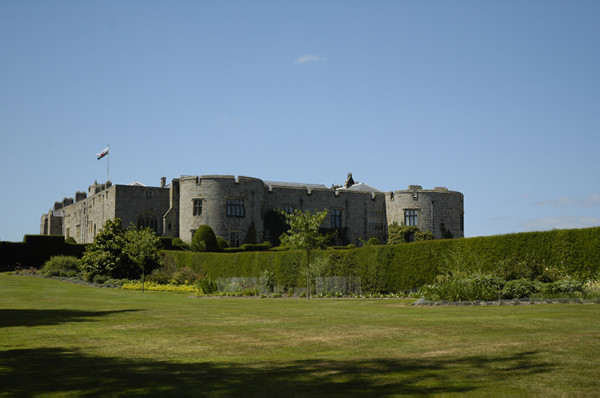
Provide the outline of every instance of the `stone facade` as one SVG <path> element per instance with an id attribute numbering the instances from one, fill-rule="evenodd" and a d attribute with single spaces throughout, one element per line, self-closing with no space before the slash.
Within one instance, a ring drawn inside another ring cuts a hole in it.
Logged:
<path id="1" fill-rule="evenodd" d="M 188 242 L 200 225 L 209 224 L 218 236 L 225 238 L 234 247 L 242 243 L 253 222 L 259 241 L 269 238 L 269 232 L 265 227 L 265 213 L 271 209 L 308 210 L 312 213 L 327 209 L 329 214 L 322 227 L 342 230 L 347 243 L 361 244 L 361 240 L 377 237 L 384 243 L 387 239 L 387 227 L 392 223 L 417 225 L 421 230 L 432 231 L 437 240 L 443 237 L 443 230 L 448 231 L 456 238 L 464 236 L 464 202 L 462 193 L 440 188 L 425 190 L 420 186 L 411 186 L 407 189 L 385 193 L 365 184 L 356 184 L 350 173 L 344 185 L 329 188 L 324 185 L 264 181 L 256 178 L 224 175 L 184 176 L 173 179 L 168 187 L 163 177 L 160 187 L 148 187 L 136 182 L 128 185 L 94 184 L 86 192 L 77 192 L 75 201 L 69 197 L 55 203 L 54 209 L 41 217 L 40 234 L 61 234 L 72 237 L 79 243 L 92 242 L 105 220 L 121 217 L 124 225 L 149 226 L 162 236 L 179 237 Z"/>

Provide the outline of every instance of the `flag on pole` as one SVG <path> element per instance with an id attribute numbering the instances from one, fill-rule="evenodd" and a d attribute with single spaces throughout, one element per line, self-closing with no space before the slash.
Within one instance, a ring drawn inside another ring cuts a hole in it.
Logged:
<path id="1" fill-rule="evenodd" d="M 99 160 L 105 156 L 108 155 L 109 151 L 109 147 L 106 147 L 101 153 L 97 154 L 96 153 L 97 159 L 98 160 Z"/>

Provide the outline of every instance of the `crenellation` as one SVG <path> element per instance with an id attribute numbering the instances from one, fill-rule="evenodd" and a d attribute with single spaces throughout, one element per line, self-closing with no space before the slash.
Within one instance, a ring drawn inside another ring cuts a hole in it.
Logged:
<path id="1" fill-rule="evenodd" d="M 209 224 L 218 236 L 225 238 L 233 245 L 240 245 L 253 222 L 260 241 L 267 235 L 263 221 L 265 212 L 271 209 L 283 209 L 315 212 L 327 209 L 329 213 L 322 227 L 343 230 L 348 243 L 360 244 L 374 236 L 384 243 L 387 239 L 387 228 L 390 223 L 413 223 L 423 230 L 430 230 L 438 240 L 442 235 L 442 226 L 456 238 L 464 236 L 464 198 L 461 193 L 438 187 L 428 190 L 419 185 L 409 185 L 407 189 L 385 193 L 363 183 L 355 182 L 350 172 L 344 186 L 265 181 L 253 177 L 226 175 L 179 176 L 166 185 L 166 178 L 161 178 L 159 187 L 146 186 L 136 181 L 128 185 L 114 185 L 109 181 L 101 185 L 96 181 L 88 187 L 88 192 L 78 191 L 73 199 L 67 198 L 55 203 L 54 210 L 42 216 L 40 230 L 43 235 L 52 231 L 73 237 L 80 243 L 91 242 L 108 219 L 121 218 L 124 225 L 145 226 L 152 228 L 161 236 L 179 237 L 188 243 L 200 225 Z"/>

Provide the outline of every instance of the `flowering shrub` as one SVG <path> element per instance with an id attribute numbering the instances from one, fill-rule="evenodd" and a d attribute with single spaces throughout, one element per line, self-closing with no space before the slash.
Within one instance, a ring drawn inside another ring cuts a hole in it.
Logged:
<path id="1" fill-rule="evenodd" d="M 186 292 L 196 292 L 196 287 L 189 285 L 182 285 L 162 284 L 158 284 L 154 282 L 148 282 L 144 284 L 144 290 L 157 291 L 163 291 Z M 142 290 L 142 282 L 135 282 L 133 283 L 127 283 L 122 285 L 121 289 L 132 290 Z"/>

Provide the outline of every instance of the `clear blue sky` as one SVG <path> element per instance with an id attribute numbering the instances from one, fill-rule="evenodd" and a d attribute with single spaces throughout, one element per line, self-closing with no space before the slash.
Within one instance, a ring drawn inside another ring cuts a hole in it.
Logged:
<path id="1" fill-rule="evenodd" d="M 54 203 L 107 178 L 107 159 L 97 161 L 95 155 L 110 144 L 110 179 L 117 185 L 137 180 L 147 185 L 159 185 L 161 175 L 170 180 L 181 175 L 228 174 L 291 182 L 342 184 L 350 171 L 356 180 L 386 191 L 405 189 L 410 184 L 461 191 L 465 196 L 465 234 L 471 236 L 600 225 L 600 1 L 179 1 L 50 1 L 4 0 L 0 2 L 0 132 L 3 146 L 0 233 L 2 240 L 21 241 L 24 234 L 39 234 L 40 218 Z"/>

